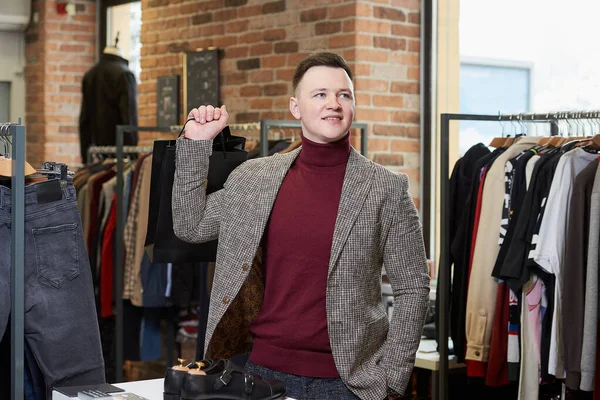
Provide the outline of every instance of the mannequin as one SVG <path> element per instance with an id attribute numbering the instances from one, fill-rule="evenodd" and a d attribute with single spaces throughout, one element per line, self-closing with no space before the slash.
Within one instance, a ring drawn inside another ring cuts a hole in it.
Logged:
<path id="1" fill-rule="evenodd" d="M 87 163 L 87 150 L 90 145 L 107 146 L 114 146 L 116 142 L 115 130 L 117 125 L 137 125 L 137 83 L 132 71 L 128 68 L 128 61 L 123 57 L 122 52 L 118 47 L 118 32 L 114 45 L 106 46 L 103 51 L 97 64 L 85 74 L 82 83 L 82 100 L 79 124 L 81 158 L 83 163 Z M 136 132 L 127 132 L 123 137 L 125 145 L 136 145 L 138 141 L 138 136 Z"/>
<path id="2" fill-rule="evenodd" d="M 124 58 L 122 52 L 118 47 L 114 46 L 106 46 L 103 51 L 104 54 L 109 54 L 117 56 Z"/>

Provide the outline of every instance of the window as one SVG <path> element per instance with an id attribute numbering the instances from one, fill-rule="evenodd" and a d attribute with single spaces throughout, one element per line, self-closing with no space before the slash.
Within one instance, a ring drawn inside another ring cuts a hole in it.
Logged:
<path id="1" fill-rule="evenodd" d="M 116 1 L 107 1 L 102 8 L 102 12 L 103 22 L 101 28 L 101 37 L 103 38 L 102 49 L 107 45 L 114 45 L 118 34 L 118 46 L 122 53 L 123 57 L 129 61 L 129 67 L 134 74 L 138 83 L 140 83 L 141 69 L 140 59 L 141 47 L 141 26 L 142 22 L 141 1 Z"/>
<path id="2" fill-rule="evenodd" d="M 529 112 L 531 102 L 531 86 L 532 64 L 528 63 L 462 58 L 460 68 L 459 108 L 461 113 L 478 114 L 518 113 Z M 461 157 L 472 146 L 480 142 L 487 144 L 491 142 L 492 138 L 504 134 L 514 134 L 511 129 L 516 129 L 516 123 L 511 126 L 501 125 L 497 123 L 484 123 L 476 121 L 461 121 L 459 129 L 459 152 Z"/>

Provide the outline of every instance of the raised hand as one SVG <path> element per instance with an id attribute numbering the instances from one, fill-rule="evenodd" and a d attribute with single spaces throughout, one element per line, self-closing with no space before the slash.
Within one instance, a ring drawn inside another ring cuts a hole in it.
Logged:
<path id="1" fill-rule="evenodd" d="M 192 109 L 188 115 L 187 119 L 194 119 L 186 123 L 185 130 L 185 137 L 194 140 L 212 140 L 223 130 L 227 123 L 228 115 L 225 104 L 218 109 L 211 105 L 205 106 L 204 105 L 197 108 Z"/>

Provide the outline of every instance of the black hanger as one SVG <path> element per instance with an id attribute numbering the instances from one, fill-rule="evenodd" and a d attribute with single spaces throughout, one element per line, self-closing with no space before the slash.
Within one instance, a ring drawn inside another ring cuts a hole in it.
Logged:
<path id="1" fill-rule="evenodd" d="M 36 170 L 37 173 L 48 177 L 47 181 L 40 182 L 35 185 L 38 205 L 51 202 L 61 200 L 63 195 L 63 188 L 67 188 L 68 171 L 68 167 L 66 164 L 53 162 L 43 162 L 40 169 Z"/>

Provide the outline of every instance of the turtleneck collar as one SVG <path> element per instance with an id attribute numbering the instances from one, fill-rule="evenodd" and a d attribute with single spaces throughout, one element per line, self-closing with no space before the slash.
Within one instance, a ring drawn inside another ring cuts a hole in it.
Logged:
<path id="1" fill-rule="evenodd" d="M 350 153 L 350 133 L 348 132 L 344 137 L 335 142 L 327 143 L 323 144 L 312 141 L 302 135 L 302 148 L 300 153 L 297 158 L 297 162 L 313 166 L 322 167 L 332 167 L 347 163 Z"/>

